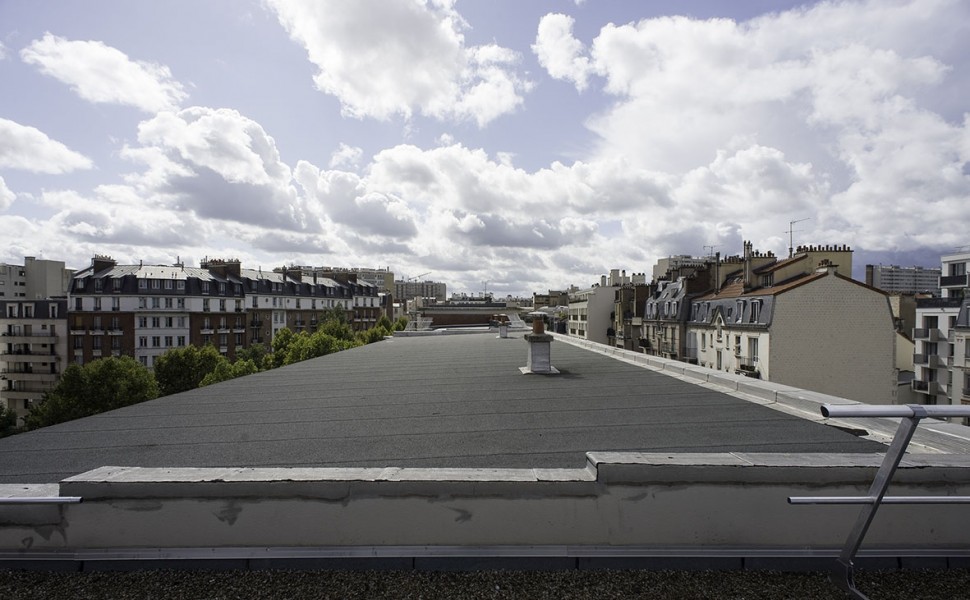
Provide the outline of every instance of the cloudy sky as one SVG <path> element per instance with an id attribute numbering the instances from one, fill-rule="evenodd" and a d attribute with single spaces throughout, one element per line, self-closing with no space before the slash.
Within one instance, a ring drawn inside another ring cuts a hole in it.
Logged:
<path id="1" fill-rule="evenodd" d="M 79 269 L 97 252 L 127 262 L 196 264 L 204 256 L 242 259 L 246 266 L 268 268 L 285 264 L 385 267 L 402 276 L 444 280 L 452 291 L 529 294 L 572 284 L 587 285 L 612 268 L 648 273 L 657 258 L 673 254 L 740 253 L 743 240 L 786 256 L 791 221 L 796 243 L 852 245 L 857 276 L 866 263 L 939 265 L 939 255 L 970 243 L 970 3 L 959 0 L 905 0 L 802 2 L 494 0 L 88 0 L 2 0 L 0 15 L 0 261 L 21 262 L 25 256 L 62 260 Z"/>

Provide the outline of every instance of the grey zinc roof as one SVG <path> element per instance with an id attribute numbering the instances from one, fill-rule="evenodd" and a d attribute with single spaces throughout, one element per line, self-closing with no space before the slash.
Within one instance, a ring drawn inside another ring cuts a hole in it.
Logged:
<path id="1" fill-rule="evenodd" d="M 587 451 L 752 452 L 879 452 L 884 447 L 831 427 L 794 417 L 741 399 L 564 343 L 552 343 L 552 362 L 561 372 L 559 376 L 522 375 L 527 346 L 521 336 L 502 340 L 493 334 L 393 338 L 394 339 L 0 440 L 0 483 L 48 483 L 104 465 L 157 467 L 278 466 L 545 467 L 583 468 Z"/>

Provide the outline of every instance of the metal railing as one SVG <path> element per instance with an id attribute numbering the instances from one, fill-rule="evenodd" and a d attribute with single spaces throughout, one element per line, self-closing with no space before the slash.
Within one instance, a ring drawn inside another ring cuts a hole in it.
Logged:
<path id="1" fill-rule="evenodd" d="M 899 425 L 867 494 L 863 496 L 788 497 L 789 504 L 825 504 L 830 505 L 859 504 L 863 506 L 837 560 L 830 577 L 834 584 L 857 600 L 869 600 L 855 586 L 853 576 L 853 561 L 879 507 L 883 504 L 970 504 L 970 496 L 886 496 L 886 491 L 921 420 L 925 418 L 939 418 L 970 417 L 970 406 L 880 405 L 838 405 L 824 404 L 821 408 L 821 414 L 827 418 L 901 418 Z"/>

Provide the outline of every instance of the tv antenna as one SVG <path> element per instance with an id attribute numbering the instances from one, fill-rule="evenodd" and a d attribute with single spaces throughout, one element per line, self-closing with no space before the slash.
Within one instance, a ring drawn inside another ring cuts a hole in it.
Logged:
<path id="1" fill-rule="evenodd" d="M 804 218 L 802 219 L 794 220 L 790 221 L 789 225 L 789 229 L 785 233 L 789 234 L 790 241 L 789 250 L 789 258 L 793 257 L 793 233 L 797 231 L 803 231 L 801 230 L 794 230 L 794 224 L 809 220 L 812 218 Z"/>
<path id="2" fill-rule="evenodd" d="M 713 257 L 714 255 L 714 250 L 719 246 L 717 245 L 706 245 L 702 247 L 706 250 L 709 248 L 710 252 L 707 257 Z"/>

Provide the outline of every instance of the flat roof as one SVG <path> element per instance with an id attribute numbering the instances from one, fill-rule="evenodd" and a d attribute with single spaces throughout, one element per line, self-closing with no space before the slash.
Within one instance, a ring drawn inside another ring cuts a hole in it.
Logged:
<path id="1" fill-rule="evenodd" d="M 637 366 L 567 343 L 552 343 L 552 362 L 561 375 L 523 375 L 518 369 L 526 364 L 527 345 L 520 334 L 503 339 L 492 333 L 396 338 L 277 369 L 14 436 L 0 440 L 0 483 L 49 483 L 102 466 L 181 467 L 342 467 L 583 468 L 590 451 L 695 452 L 785 452 L 796 453 L 883 452 L 884 445 L 663 373 Z"/>

